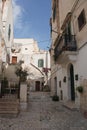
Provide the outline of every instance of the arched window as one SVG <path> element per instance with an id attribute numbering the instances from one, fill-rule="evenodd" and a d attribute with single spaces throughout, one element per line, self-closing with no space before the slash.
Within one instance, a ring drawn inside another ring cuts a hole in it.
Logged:
<path id="1" fill-rule="evenodd" d="M 43 59 L 39 59 L 38 62 L 38 67 L 43 67 L 44 63 Z"/>

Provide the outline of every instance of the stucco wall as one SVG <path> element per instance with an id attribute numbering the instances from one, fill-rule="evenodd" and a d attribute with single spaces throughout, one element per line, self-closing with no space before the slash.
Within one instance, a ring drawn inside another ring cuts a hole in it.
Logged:
<path id="1" fill-rule="evenodd" d="M 86 112 L 86 115 L 84 116 L 87 116 L 87 79 L 86 79 L 82 82 L 83 92 L 84 93 L 80 94 L 80 108 L 82 112 Z"/>
<path id="2" fill-rule="evenodd" d="M 86 72 L 87 68 L 87 43 L 84 47 L 79 50 L 78 59 L 77 64 L 79 68 L 79 78 L 83 79 L 87 79 L 87 70 Z"/>
<path id="3" fill-rule="evenodd" d="M 59 18 L 60 22 L 60 29 L 62 25 L 66 16 L 68 12 L 71 12 L 71 10 L 76 0 L 60 0 L 59 3 L 59 16 L 60 20 Z"/>
<path id="4" fill-rule="evenodd" d="M 79 31 L 78 24 L 78 18 L 80 14 L 83 9 L 85 10 L 85 14 L 86 20 L 87 22 L 87 1 L 83 0 L 79 1 L 79 2 L 77 6 L 74 11 L 72 18 L 74 30 L 74 34 L 76 35 L 76 39 L 78 48 L 80 48 L 86 41 L 87 43 L 87 35 L 86 37 L 87 31 L 87 23 L 85 24 L 83 28 Z"/>

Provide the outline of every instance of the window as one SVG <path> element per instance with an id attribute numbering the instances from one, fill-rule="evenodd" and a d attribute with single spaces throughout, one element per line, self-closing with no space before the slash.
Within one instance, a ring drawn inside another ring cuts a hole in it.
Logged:
<path id="1" fill-rule="evenodd" d="M 25 48 L 25 50 L 28 50 L 28 48 Z"/>
<path id="2" fill-rule="evenodd" d="M 56 3 L 53 9 L 53 21 L 55 21 L 56 15 Z"/>
<path id="3" fill-rule="evenodd" d="M 84 9 L 83 9 L 78 18 L 78 23 L 79 31 L 83 28 L 86 23 L 85 13 Z"/>
<path id="4" fill-rule="evenodd" d="M 59 81 L 59 86 L 61 89 L 61 81 Z"/>
<path id="5" fill-rule="evenodd" d="M 13 56 L 12 57 L 12 63 L 15 64 L 17 63 L 17 57 Z"/>
<path id="6" fill-rule="evenodd" d="M 72 37 L 71 30 L 71 21 L 69 21 L 66 25 L 64 32 L 64 35 L 65 43 L 70 42 L 71 42 Z"/>
<path id="7" fill-rule="evenodd" d="M 39 59 L 38 62 L 38 67 L 43 67 L 44 62 L 43 59 Z"/>
<path id="8" fill-rule="evenodd" d="M 8 40 L 10 40 L 11 30 L 11 25 L 9 23 L 8 35 Z"/>
<path id="9" fill-rule="evenodd" d="M 50 30 L 52 34 L 52 18 L 50 18 Z"/>

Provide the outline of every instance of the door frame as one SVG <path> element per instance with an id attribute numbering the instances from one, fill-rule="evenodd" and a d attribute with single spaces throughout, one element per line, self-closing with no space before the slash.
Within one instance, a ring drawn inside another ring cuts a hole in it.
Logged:
<path id="1" fill-rule="evenodd" d="M 68 66 L 68 90 L 69 98 L 71 101 L 75 101 L 75 89 L 74 76 L 74 67 L 72 63 L 71 62 Z"/>

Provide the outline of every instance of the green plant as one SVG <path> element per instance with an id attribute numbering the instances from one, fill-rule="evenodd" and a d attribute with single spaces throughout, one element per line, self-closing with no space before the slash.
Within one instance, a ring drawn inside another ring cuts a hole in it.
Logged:
<path id="1" fill-rule="evenodd" d="M 83 93 L 83 87 L 82 86 L 78 86 L 76 89 L 79 93 Z"/>
<path id="2" fill-rule="evenodd" d="M 59 96 L 55 95 L 52 97 L 53 102 L 54 101 L 59 101 Z"/>
<path id="3" fill-rule="evenodd" d="M 16 66 L 15 70 L 15 74 L 19 77 L 19 81 L 22 82 L 26 81 L 28 74 L 27 70 L 22 68 L 22 66 L 21 66 L 23 62 L 21 60 L 18 65 L 19 66 Z"/>

